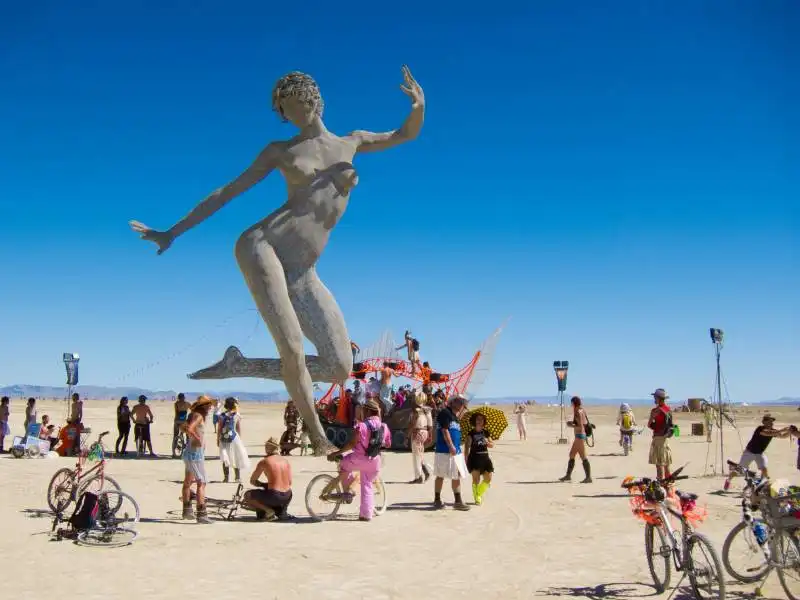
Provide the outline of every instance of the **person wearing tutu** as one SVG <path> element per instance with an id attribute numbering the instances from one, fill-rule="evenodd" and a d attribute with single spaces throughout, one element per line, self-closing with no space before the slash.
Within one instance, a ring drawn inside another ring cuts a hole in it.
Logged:
<path id="1" fill-rule="evenodd" d="M 482 505 L 483 496 L 490 486 L 494 469 L 489 453 L 489 448 L 493 448 L 493 443 L 486 428 L 486 417 L 479 413 L 473 413 L 470 417 L 471 430 L 465 440 L 465 453 L 467 457 L 466 465 L 472 477 L 472 485 L 473 497 L 476 505 Z"/>
<path id="2" fill-rule="evenodd" d="M 217 431 L 217 444 L 219 449 L 223 472 L 223 483 L 228 483 L 231 466 L 234 471 L 235 482 L 241 482 L 241 469 L 249 470 L 250 466 L 249 458 L 241 436 L 241 418 L 238 412 L 238 404 L 235 398 L 229 396 L 224 403 L 224 411 L 220 416 Z"/>

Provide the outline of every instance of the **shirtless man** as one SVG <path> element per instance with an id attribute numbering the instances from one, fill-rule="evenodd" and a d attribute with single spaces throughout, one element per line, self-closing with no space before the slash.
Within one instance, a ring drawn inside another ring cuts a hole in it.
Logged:
<path id="1" fill-rule="evenodd" d="M 391 384 L 392 376 L 396 375 L 395 370 L 388 366 L 390 364 L 384 361 L 383 366 L 380 372 L 380 400 L 384 408 L 384 415 L 388 414 L 394 406 L 391 393 L 392 389 Z"/>
<path id="2" fill-rule="evenodd" d="M 79 393 L 73 393 L 72 397 L 71 410 L 71 414 L 70 421 L 75 424 L 82 424 L 83 402 L 80 398 Z"/>
<path id="3" fill-rule="evenodd" d="M 406 329 L 404 336 L 405 343 L 394 349 L 399 350 L 405 348 L 407 352 L 407 357 L 412 369 L 412 375 L 415 374 L 420 361 L 419 356 L 419 341 L 411 336 L 411 332 Z"/>
<path id="4" fill-rule="evenodd" d="M 176 457 L 177 442 L 180 434 L 182 426 L 186 424 L 188 419 L 188 415 L 191 405 L 185 398 L 184 393 L 179 393 L 174 404 L 174 417 L 173 428 L 172 451 L 172 458 Z"/>
<path id="5" fill-rule="evenodd" d="M 137 458 L 141 455 L 139 454 L 140 446 L 140 440 L 146 442 L 149 452 L 152 457 L 156 457 L 152 445 L 150 433 L 150 424 L 154 421 L 154 417 L 150 407 L 146 405 L 147 397 L 141 394 L 138 399 L 138 404 L 131 411 L 131 419 L 134 423 L 134 434 L 136 442 L 137 454 Z"/>
<path id="6" fill-rule="evenodd" d="M 247 509 L 256 511 L 257 519 L 270 521 L 275 520 L 289 520 L 295 518 L 286 511 L 292 499 L 292 473 L 290 464 L 286 459 L 278 455 L 279 443 L 272 437 L 265 442 L 265 451 L 266 455 L 257 465 L 250 478 L 250 485 L 261 489 L 248 490 L 244 495 L 242 506 Z M 267 478 L 266 483 L 258 480 L 263 475 Z"/>

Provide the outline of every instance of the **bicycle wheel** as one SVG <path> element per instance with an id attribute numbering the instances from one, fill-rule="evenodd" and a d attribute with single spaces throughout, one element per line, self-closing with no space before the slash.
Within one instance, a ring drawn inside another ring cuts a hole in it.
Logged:
<path id="1" fill-rule="evenodd" d="M 110 528 L 94 528 L 81 531 L 77 536 L 77 543 L 88 546 L 109 548 L 126 546 L 132 544 L 138 535 L 135 530 L 124 527 L 114 527 Z"/>
<path id="2" fill-rule="evenodd" d="M 74 471 L 68 468 L 61 468 L 54 474 L 49 483 L 47 493 L 47 500 L 50 510 L 54 513 L 59 513 L 64 511 L 74 499 Z"/>
<path id="3" fill-rule="evenodd" d="M 724 542 L 722 552 L 722 562 L 727 572 L 735 579 L 743 583 L 754 583 L 762 579 L 769 567 L 768 560 L 763 547 L 758 543 L 751 524 L 744 522 L 740 522 L 730 531 Z"/>
<path id="4" fill-rule="evenodd" d="M 797 531 L 780 530 L 775 532 L 773 541 L 774 555 L 779 565 L 777 570 L 779 580 L 787 596 L 791 600 L 800 600 L 800 544 L 796 536 Z"/>
<path id="5" fill-rule="evenodd" d="M 685 558 L 688 577 L 695 596 L 698 600 L 713 599 L 724 600 L 726 591 L 721 562 L 717 553 L 710 541 L 702 534 L 694 532 L 690 535 L 687 541 L 688 554 Z"/>
<path id="6" fill-rule="evenodd" d="M 102 528 L 108 529 L 118 527 L 133 529 L 138 525 L 140 517 L 140 513 L 138 504 L 133 497 L 126 493 L 116 490 L 104 490 L 98 496 L 99 507 L 97 523 Z"/>
<path id="7" fill-rule="evenodd" d="M 77 497 L 79 497 L 82 493 L 89 492 L 99 496 L 103 491 L 111 491 L 122 492 L 121 488 L 117 482 L 111 476 L 99 474 L 80 482 Z M 120 505 L 115 506 L 111 508 L 116 511 Z M 121 502 L 120 498 L 116 499 Z"/>
<path id="8" fill-rule="evenodd" d="M 320 474 L 311 479 L 306 489 L 305 498 L 306 509 L 311 517 L 316 520 L 321 521 L 330 520 L 336 517 L 341 504 L 341 497 L 342 489 L 340 483 L 333 483 L 336 477 L 328 474 Z M 332 494 L 336 496 L 331 498 Z"/>
<path id="9" fill-rule="evenodd" d="M 672 550 L 662 526 L 655 526 L 649 523 L 645 527 L 645 547 L 648 565 L 657 593 L 662 593 L 669 585 L 671 577 L 672 562 L 671 558 Z"/>
<path id="10" fill-rule="evenodd" d="M 387 504 L 388 504 L 384 482 L 379 478 L 373 482 L 374 502 L 374 511 L 376 516 L 382 515 L 386 512 Z"/>

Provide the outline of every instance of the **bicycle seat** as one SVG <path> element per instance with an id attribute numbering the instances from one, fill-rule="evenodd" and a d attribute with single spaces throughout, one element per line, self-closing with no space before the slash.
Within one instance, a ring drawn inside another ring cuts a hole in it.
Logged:
<path id="1" fill-rule="evenodd" d="M 676 493 L 680 500 L 685 501 L 694 501 L 698 499 L 698 495 L 693 493 L 689 493 L 678 490 Z"/>

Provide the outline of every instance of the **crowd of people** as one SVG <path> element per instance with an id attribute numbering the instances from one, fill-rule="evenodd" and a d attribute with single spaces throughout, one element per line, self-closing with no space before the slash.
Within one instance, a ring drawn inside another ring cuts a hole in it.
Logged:
<path id="1" fill-rule="evenodd" d="M 477 410 L 470 413 L 468 434 L 461 432 L 468 403 L 460 394 L 446 400 L 440 392 L 403 386 L 395 394 L 393 409 L 411 405 L 405 437 L 410 447 L 414 475 L 411 484 L 422 484 L 434 478 L 433 505 L 437 510 L 445 507 L 442 494 L 446 479 L 450 481 L 454 510 L 471 510 L 462 495 L 461 480 L 471 478 L 473 504 L 480 506 L 491 485 L 494 467 L 490 454 L 495 442 L 487 430 L 486 416 Z M 242 436 L 242 419 L 236 398 L 228 397 L 222 403 L 202 394 L 191 405 L 181 393 L 174 402 L 172 456 L 184 460 L 184 479 L 182 488 L 183 518 L 211 524 L 206 506 L 205 427 L 211 415 L 222 468 L 223 482 L 242 482 L 242 472 L 250 471 L 251 463 Z M 350 440 L 328 458 L 339 462 L 339 476 L 336 480 L 350 496 L 357 474 L 360 485 L 359 520 L 370 521 L 375 513 L 373 484 L 380 475 L 382 450 L 391 446 L 391 432 L 383 417 L 387 412 L 380 387 L 369 384 L 363 400 L 353 402 Z M 297 442 L 298 432 L 306 429 L 291 398 L 283 412 L 286 431 L 279 442 L 271 437 L 265 442 L 265 456 L 257 463 L 248 480 L 253 488 L 245 493 L 243 505 L 263 520 L 291 519 L 288 508 L 292 500 L 292 467 L 284 456 L 297 446 L 304 450 L 308 440 Z M 80 435 L 83 430 L 83 404 L 78 393 L 72 396 L 67 424 L 58 431 L 47 414 L 37 423 L 36 399 L 27 399 L 24 424 L 27 432 L 36 427 L 38 436 L 63 457 L 75 454 L 80 448 Z M 666 391 L 660 387 L 651 394 L 655 402 L 648 415 L 647 426 L 652 432 L 648 458 L 658 478 L 669 477 L 672 463 L 670 440 L 676 430 Z M 154 456 L 150 432 L 154 417 L 144 394 L 131 409 L 126 397 L 121 398 L 117 410 L 118 436 L 114 451 L 125 456 L 129 432 L 133 424 L 135 438 Z M 580 396 L 571 397 L 572 413 L 567 425 L 573 428 L 574 440 L 569 450 L 567 472 L 559 481 L 571 481 L 576 459 L 580 456 L 585 476 L 581 483 L 592 483 L 591 467 L 586 448 L 594 429 Z M 764 477 L 768 476 L 766 451 L 773 438 L 800 437 L 800 431 L 793 425 L 776 429 L 774 417 L 766 413 L 752 435 L 739 461 L 746 470 L 754 461 Z M 631 406 L 623 402 L 616 420 L 622 445 L 624 436 L 640 432 Z M 10 398 L 0 399 L 0 452 L 9 433 Z M 527 438 L 526 409 L 522 403 L 514 407 L 520 441 Z M 434 453 L 433 467 L 425 462 L 425 448 L 432 441 Z M 358 379 L 353 389 L 345 392 L 360 398 Z M 800 448 L 796 468 L 800 469 Z M 731 474 L 724 487 L 729 487 Z"/>

